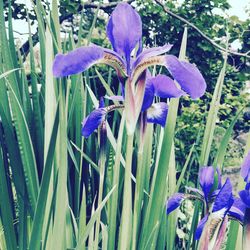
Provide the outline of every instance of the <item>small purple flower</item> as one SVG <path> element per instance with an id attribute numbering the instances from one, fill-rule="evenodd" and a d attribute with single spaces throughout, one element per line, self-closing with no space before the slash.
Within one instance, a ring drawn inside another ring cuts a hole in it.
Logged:
<path id="1" fill-rule="evenodd" d="M 79 73 L 84 71 L 96 64 L 106 64 L 115 68 L 118 76 L 125 89 L 125 113 L 126 111 L 127 128 L 132 131 L 134 130 L 136 123 L 142 108 L 144 95 L 146 88 L 146 72 L 148 67 L 158 65 L 165 66 L 179 85 L 178 89 L 173 80 L 169 77 L 160 75 L 150 79 L 154 87 L 153 91 L 154 95 L 166 98 L 175 97 L 179 97 L 187 93 L 194 99 L 201 97 L 204 93 L 206 88 L 206 84 L 204 79 L 198 69 L 192 64 L 178 60 L 174 55 L 163 55 L 170 50 L 172 46 L 168 44 L 158 47 L 142 50 L 142 23 L 139 15 L 128 3 L 119 3 L 112 13 L 108 22 L 106 32 L 113 48 L 113 50 L 108 49 L 95 45 L 81 47 L 64 55 L 60 54 L 56 55 L 53 66 L 53 74 L 57 77 L 61 77 Z M 148 122 L 155 122 L 164 126 L 167 113 L 167 108 L 166 104 L 158 104 L 152 106 L 154 98 L 152 96 L 148 103 L 148 108 L 152 107 L 148 112 Z M 102 113 L 100 109 L 96 116 L 99 122 Z"/>
<path id="2" fill-rule="evenodd" d="M 167 207 L 167 214 L 169 214 L 180 206 L 180 205 L 185 198 L 185 195 L 181 193 L 176 193 L 168 200 Z"/>
<path id="3" fill-rule="evenodd" d="M 180 206 L 182 202 L 185 198 L 192 199 L 197 199 L 203 201 L 206 209 L 205 208 L 206 213 L 199 223 L 194 237 L 198 240 L 201 236 L 204 228 L 210 217 L 217 222 L 223 221 L 226 215 L 230 216 L 241 221 L 242 222 L 244 212 L 244 208 L 238 198 L 234 199 L 232 193 L 232 186 L 230 181 L 228 178 L 222 187 L 220 182 L 221 176 L 218 176 L 218 183 L 217 188 L 214 192 L 213 190 L 215 174 L 220 172 L 218 171 L 215 172 L 213 167 L 204 167 L 200 169 L 199 176 L 199 183 L 201 187 L 202 191 L 195 188 L 191 188 L 187 187 L 187 190 L 196 194 L 196 195 L 189 194 L 185 194 L 177 193 L 170 197 L 167 203 L 167 214 L 171 213 L 174 210 Z"/>
<path id="4" fill-rule="evenodd" d="M 241 172 L 240 172 L 242 177 L 246 183 L 250 183 L 250 151 L 249 151 L 241 167 Z"/>
<path id="5" fill-rule="evenodd" d="M 239 192 L 239 195 L 242 201 L 248 209 L 249 207 L 250 209 L 250 151 L 249 151 L 241 167 L 241 175 L 244 180 L 246 183 L 245 189 Z"/>

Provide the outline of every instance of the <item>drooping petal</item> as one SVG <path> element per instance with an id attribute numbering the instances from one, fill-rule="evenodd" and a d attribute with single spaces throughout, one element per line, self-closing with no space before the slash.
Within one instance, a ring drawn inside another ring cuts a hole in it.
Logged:
<path id="1" fill-rule="evenodd" d="M 171 55 L 167 55 L 165 56 L 166 60 L 166 66 L 169 71 L 173 77 L 180 85 L 183 90 L 190 95 L 192 99 L 195 99 L 200 97 L 205 93 L 206 87 L 206 83 L 203 77 L 196 66 L 190 63 L 182 61 L 179 61 L 176 56 Z"/>
<path id="2" fill-rule="evenodd" d="M 130 67 L 130 56 L 132 51 L 140 40 L 142 36 L 142 26 L 141 19 L 139 15 L 129 4 L 125 3 L 119 3 L 113 11 L 108 23 L 106 31 L 107 31 L 107 35 L 112 45 L 114 50 L 120 54 L 120 55 L 125 57 L 127 62 L 127 67 Z"/>
<path id="3" fill-rule="evenodd" d="M 84 46 L 76 49 L 66 54 L 57 54 L 54 60 L 53 67 L 53 73 L 55 77 L 61 77 L 79 73 L 86 70 L 95 64 L 106 64 L 111 66 L 115 68 L 120 76 L 126 76 L 125 70 L 126 71 L 124 62 L 122 58 L 118 54 L 111 50 L 102 48 L 96 45 L 92 44 L 91 46 Z"/>
<path id="4" fill-rule="evenodd" d="M 169 214 L 180 206 L 185 197 L 185 195 L 181 193 L 176 193 L 170 197 L 167 202 L 167 214 Z"/>
<path id="5" fill-rule="evenodd" d="M 177 87 L 175 83 L 170 77 L 163 75 L 159 74 L 159 75 L 148 80 L 153 83 L 152 84 L 154 87 L 156 97 L 157 96 L 164 98 L 176 98 L 186 94 L 180 89 L 178 88 Z"/>
<path id="6" fill-rule="evenodd" d="M 94 130 L 98 128 L 105 119 L 106 112 L 105 108 L 99 108 L 93 111 L 83 120 L 82 125 L 82 135 L 85 137 L 89 137 L 94 131 Z"/>
<path id="7" fill-rule="evenodd" d="M 142 60 L 146 60 L 150 58 L 151 57 L 157 56 L 165 53 L 169 51 L 172 47 L 173 46 L 169 44 L 165 44 L 164 46 L 159 47 L 155 47 L 146 49 L 139 54 L 133 64 L 132 68 L 134 69 Z"/>
<path id="8" fill-rule="evenodd" d="M 234 197 L 234 202 L 232 206 L 228 212 L 228 215 L 238 220 L 242 223 L 243 223 L 244 216 L 246 208 L 245 204 L 241 201 L 241 199 L 236 197 L 235 199 Z"/>
<path id="9" fill-rule="evenodd" d="M 246 189 L 241 191 L 240 190 L 239 195 L 242 201 L 245 205 L 246 206 L 249 208 L 250 208 L 250 190 L 248 189 Z"/>
<path id="10" fill-rule="evenodd" d="M 76 49 L 72 51 L 67 54 L 57 54 L 54 60 L 53 67 L 53 73 L 55 77 L 61 77 L 79 73 L 84 71 L 93 65 L 97 63 L 104 57 L 104 53 L 103 49 L 97 46 L 89 46 L 87 47 L 81 47 Z"/>
<path id="11" fill-rule="evenodd" d="M 154 87 L 151 81 L 150 80 L 146 80 L 145 90 L 144 95 L 144 97 L 141 110 L 142 112 L 146 110 L 152 105 L 154 98 Z"/>
<path id="12" fill-rule="evenodd" d="M 166 119 L 168 111 L 168 106 L 167 104 L 163 102 L 158 102 L 160 103 L 154 103 L 147 111 L 147 122 L 152 123 L 160 124 L 163 128 L 164 127 L 166 123 Z"/>
<path id="13" fill-rule="evenodd" d="M 249 151 L 241 167 L 241 175 L 243 178 L 245 182 L 249 183 L 250 181 L 250 151 Z"/>
<path id="14" fill-rule="evenodd" d="M 199 221 L 195 234 L 195 239 L 198 240 L 200 239 L 203 229 L 208 219 L 208 215 L 207 214 Z"/>
<path id="15" fill-rule="evenodd" d="M 232 186 L 229 178 L 227 178 L 225 183 L 218 194 L 213 205 L 212 213 L 217 213 L 219 218 L 220 216 L 222 219 L 229 210 L 233 204 L 234 200 L 232 194 Z"/>
<path id="16" fill-rule="evenodd" d="M 214 168 L 212 167 L 202 167 L 199 172 L 199 183 L 203 191 L 206 201 L 208 201 L 210 191 L 213 186 L 214 180 Z"/>

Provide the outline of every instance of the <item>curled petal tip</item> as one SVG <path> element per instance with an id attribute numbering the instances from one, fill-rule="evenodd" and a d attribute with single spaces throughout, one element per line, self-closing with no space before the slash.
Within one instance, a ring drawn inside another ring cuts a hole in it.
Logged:
<path id="1" fill-rule="evenodd" d="M 167 204 L 167 214 L 169 214 L 180 206 L 185 197 L 184 194 L 180 193 L 177 193 L 173 195 L 168 199 Z"/>
<path id="2" fill-rule="evenodd" d="M 93 111 L 83 120 L 82 125 L 82 131 L 81 131 L 83 136 L 87 138 L 88 137 L 94 132 L 94 130 L 98 128 L 104 120 L 105 119 L 106 111 L 104 108 L 99 108 Z"/>

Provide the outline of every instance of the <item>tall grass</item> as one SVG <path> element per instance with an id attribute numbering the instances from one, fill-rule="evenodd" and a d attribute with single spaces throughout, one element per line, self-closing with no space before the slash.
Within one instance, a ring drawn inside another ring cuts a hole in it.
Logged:
<path id="1" fill-rule="evenodd" d="M 52 62 L 56 53 L 65 52 L 79 46 L 81 39 L 76 45 L 70 33 L 67 40 L 61 41 L 57 1 L 52 1 L 51 9 L 47 16 L 40 1 L 34 6 L 38 23 L 41 68 L 37 71 L 32 41 L 30 33 L 30 76 L 25 73 L 22 59 L 14 43 L 13 36 L 11 9 L 9 9 L 8 29 L 5 28 L 3 1 L 0 1 L 0 162 L 0 229 L 0 249 L 60 250 L 71 249 L 174 249 L 177 214 L 166 217 L 165 204 L 168 197 L 179 189 L 186 172 L 191 166 L 191 159 L 196 145 L 194 144 L 183 168 L 180 179 L 176 180 L 175 145 L 175 125 L 178 118 L 177 112 L 180 100 L 175 98 L 170 101 L 169 112 L 165 129 L 148 125 L 143 146 L 138 135 L 132 137 L 126 135 L 124 112 L 117 112 L 107 124 L 108 144 L 105 158 L 100 161 L 99 134 L 93 134 L 89 139 L 81 138 L 81 121 L 98 104 L 96 95 L 97 81 L 112 95 L 111 78 L 101 75 L 98 69 L 67 78 L 55 79 L 52 74 Z M 217 82 L 210 108 L 202 143 L 202 151 L 199 157 L 201 166 L 207 165 L 213 139 L 223 82 L 226 71 L 226 59 Z M 214 165 L 222 167 L 233 126 L 240 112 L 226 132 L 218 151 Z M 187 48 L 187 28 L 183 33 L 182 44 L 179 55 L 180 59 L 185 59 Z M 228 249 L 237 249 L 237 235 L 233 235 L 228 242 Z M 90 42 L 97 15 L 97 11 L 91 28 L 85 39 Z M 197 224 L 200 208 L 196 206 L 192 226 Z M 191 234 L 189 246 L 193 249 L 198 248 Z M 238 225 L 231 224 L 231 228 L 238 231 Z M 84 36 L 80 27 L 79 37 Z"/>

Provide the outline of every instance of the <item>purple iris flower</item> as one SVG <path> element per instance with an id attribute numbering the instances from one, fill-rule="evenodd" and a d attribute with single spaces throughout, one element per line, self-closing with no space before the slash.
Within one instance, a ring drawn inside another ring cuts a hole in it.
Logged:
<path id="1" fill-rule="evenodd" d="M 177 87 L 175 83 L 170 77 L 160 74 L 155 77 L 151 77 L 148 72 L 145 89 L 141 112 L 146 112 L 147 122 L 152 123 L 158 124 L 164 127 L 166 122 L 166 119 L 168 111 L 168 105 L 164 102 L 154 103 L 154 97 L 169 98 L 175 98 L 186 94 L 182 90 Z M 104 120 L 109 110 L 114 110 L 117 106 L 112 105 L 105 108 L 103 104 L 96 109 L 87 116 L 84 120 L 82 124 L 82 136 L 87 137 L 97 129 Z M 110 97 L 106 96 L 106 98 L 114 101 L 118 101 L 123 102 L 125 101 L 123 96 L 112 96 Z M 122 105 L 117 107 L 122 108 Z M 112 109 L 109 107 L 113 107 Z"/>
<path id="2" fill-rule="evenodd" d="M 250 209 L 250 151 L 249 151 L 241 167 L 241 175 L 246 183 L 245 189 L 239 192 L 239 195 L 242 201 L 248 209 L 249 207 Z"/>
<path id="3" fill-rule="evenodd" d="M 197 199 L 204 202 L 205 208 L 205 216 L 201 220 L 198 225 L 196 230 L 195 237 L 198 240 L 201 236 L 203 230 L 209 218 L 218 221 L 217 226 L 220 221 L 223 221 L 226 215 L 241 222 L 243 221 L 244 211 L 244 207 L 242 203 L 239 198 L 233 198 L 232 191 L 232 187 L 231 183 L 228 178 L 222 187 L 221 184 L 221 178 L 219 170 L 215 171 L 213 166 L 201 168 L 199 174 L 199 182 L 201 190 L 194 188 L 187 187 L 187 190 L 196 194 L 187 194 L 177 193 L 172 196 L 168 199 L 167 206 L 167 214 L 169 214 L 180 206 L 182 202 L 186 199 Z M 218 176 L 218 181 L 215 191 L 214 188 L 214 182 L 216 171 Z"/>
<path id="4" fill-rule="evenodd" d="M 125 90 L 124 96 L 125 100 L 125 111 L 130 115 L 126 115 L 127 123 L 131 125 L 131 130 L 133 131 L 141 110 L 145 110 L 147 105 L 142 101 L 148 96 L 143 94 L 147 89 L 146 83 L 147 67 L 158 65 L 165 66 L 173 78 L 161 75 L 150 79 L 151 83 L 151 89 L 156 96 L 165 97 L 178 97 L 186 93 L 194 99 L 201 97 L 204 93 L 206 89 L 206 84 L 204 79 L 196 66 L 187 62 L 181 61 L 176 57 L 172 55 L 163 55 L 170 50 L 172 46 L 168 44 L 158 47 L 142 50 L 142 23 L 139 15 L 128 3 L 119 3 L 112 13 L 108 22 L 106 32 L 113 48 L 113 50 L 108 49 L 95 45 L 80 47 L 67 54 L 60 54 L 56 55 L 53 66 L 53 74 L 57 77 L 61 77 L 79 73 L 84 71 L 96 64 L 106 64 L 113 67 L 116 71 L 119 79 Z M 155 122 L 164 126 L 167 113 L 167 105 L 162 103 L 154 104 L 152 101 L 148 107 L 147 118 L 148 122 Z M 82 122 L 88 127 L 87 132 L 83 131 L 83 134 L 88 135 L 95 126 L 89 124 L 91 120 L 96 124 L 100 124 L 104 116 L 104 109 L 100 108 L 88 117 L 88 123 L 86 121 Z M 178 85 L 174 82 L 174 78 Z"/>

